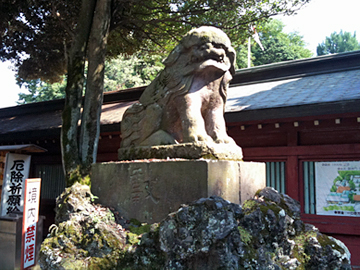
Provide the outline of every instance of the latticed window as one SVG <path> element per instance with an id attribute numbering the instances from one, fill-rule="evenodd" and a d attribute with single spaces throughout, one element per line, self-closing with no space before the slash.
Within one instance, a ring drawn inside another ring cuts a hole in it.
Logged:
<path id="1" fill-rule="evenodd" d="M 281 193 L 285 193 L 286 187 L 285 177 L 286 171 L 285 166 L 285 162 L 281 161 L 282 162 L 266 162 L 266 186 L 271 187 L 272 187 Z"/>
<path id="2" fill-rule="evenodd" d="M 316 202 L 315 181 L 315 162 L 307 161 L 308 162 L 303 162 L 303 166 L 304 194 L 304 212 L 307 214 L 316 214 Z"/>
<path id="3" fill-rule="evenodd" d="M 35 172 L 36 177 L 38 177 L 42 179 L 41 188 L 41 198 L 44 199 L 54 199 L 58 196 L 64 191 L 65 187 L 65 179 L 62 167 L 63 166 L 55 164 L 57 165 L 36 165 Z"/>

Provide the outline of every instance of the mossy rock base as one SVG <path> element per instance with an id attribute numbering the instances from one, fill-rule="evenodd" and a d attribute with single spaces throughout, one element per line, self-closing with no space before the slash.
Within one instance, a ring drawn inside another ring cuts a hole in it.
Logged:
<path id="1" fill-rule="evenodd" d="M 127 235 L 119 224 L 116 223 L 113 213 L 107 208 L 92 203 L 93 197 L 88 186 L 77 183 L 68 188 L 61 194 L 57 200 L 56 212 L 56 223 L 50 227 L 50 233 L 42 244 L 39 259 L 39 263 L 42 269 L 115 269 L 119 259 L 123 257 L 126 247 Z"/>
<path id="2" fill-rule="evenodd" d="M 83 197 L 82 204 L 88 204 L 84 208 L 67 205 L 64 209 L 68 212 L 67 219 L 54 226 L 50 236 L 42 244 L 40 256 L 40 264 L 43 269 L 162 269 L 186 270 L 205 269 L 209 270 L 222 269 L 315 269 L 327 269 L 350 270 L 350 253 L 344 244 L 340 241 L 320 233 L 314 226 L 302 222 L 300 218 L 300 204 L 286 195 L 280 194 L 272 188 L 266 188 L 257 192 L 254 198 L 246 201 L 243 205 L 235 204 L 215 196 L 200 199 L 188 205 L 184 205 L 175 212 L 168 215 L 162 222 L 154 224 L 142 224 L 134 220 L 124 222 L 117 214 L 115 219 L 111 212 L 106 208 L 92 204 L 88 191 L 79 191 L 80 185 L 75 185 L 75 189 L 68 189 L 60 197 L 59 202 L 66 204 Z M 71 197 L 74 192 L 77 199 Z"/>
<path id="3" fill-rule="evenodd" d="M 128 160 L 151 159 L 172 159 L 176 158 L 191 159 L 201 159 L 199 158 L 209 159 L 226 160 L 241 161 L 243 157 L 241 148 L 235 144 L 221 144 L 211 143 L 198 142 L 194 143 L 189 143 L 165 145 L 151 146 L 145 146 L 122 148 L 118 149 L 118 160 Z"/>

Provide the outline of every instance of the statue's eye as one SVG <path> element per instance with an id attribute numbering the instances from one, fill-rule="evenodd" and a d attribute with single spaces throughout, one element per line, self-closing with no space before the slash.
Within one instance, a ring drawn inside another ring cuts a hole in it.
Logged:
<path id="1" fill-rule="evenodd" d="M 215 43 L 213 42 L 212 44 L 214 48 L 220 49 L 224 49 L 226 51 L 227 50 L 225 45 L 223 44 Z"/>
<path id="2" fill-rule="evenodd" d="M 212 43 L 213 47 L 218 49 L 222 48 L 222 45 L 217 43 L 213 43 L 215 42 Z"/>
<path id="3" fill-rule="evenodd" d="M 208 44 L 206 42 L 205 44 L 201 44 L 199 47 L 200 50 L 205 50 L 209 48 Z"/>

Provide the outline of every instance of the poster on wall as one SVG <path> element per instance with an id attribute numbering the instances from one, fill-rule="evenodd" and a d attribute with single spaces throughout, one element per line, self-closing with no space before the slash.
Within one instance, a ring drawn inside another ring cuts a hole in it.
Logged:
<path id="1" fill-rule="evenodd" d="M 339 162 L 315 162 L 316 195 L 316 213 L 319 215 L 345 216 L 360 217 L 360 161 L 344 161 Z"/>
<path id="2" fill-rule="evenodd" d="M 24 194 L 24 189 L 25 179 L 29 177 L 30 162 L 31 156 L 11 153 L 7 153 L 6 157 L 4 179 L 3 183 L 1 200 L 0 211 L 0 217 L 15 212 L 23 212 Z"/>

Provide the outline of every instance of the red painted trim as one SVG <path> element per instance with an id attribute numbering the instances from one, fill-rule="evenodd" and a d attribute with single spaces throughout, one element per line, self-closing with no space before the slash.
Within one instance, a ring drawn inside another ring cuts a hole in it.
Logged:
<path id="1" fill-rule="evenodd" d="M 299 177 L 298 172 L 298 158 L 295 156 L 290 156 L 287 158 L 286 167 L 286 193 L 291 197 L 294 199 L 299 201 L 300 197 L 299 189 L 299 185 L 298 181 Z"/>
<path id="2" fill-rule="evenodd" d="M 359 126 L 359 123 L 356 122 L 357 117 L 360 117 L 360 112 L 346 112 L 348 113 L 327 114 L 315 116 L 290 117 L 286 118 L 270 119 L 265 119 L 249 121 L 229 122 L 225 124 L 230 128 L 243 125 L 247 126 L 261 124 L 269 124 L 280 123 L 280 130 L 286 125 L 290 124 L 290 127 L 293 128 L 293 122 L 298 122 L 301 124 L 306 124 L 308 122 L 313 122 L 315 120 L 328 120 L 331 124 L 328 126 L 335 126 L 338 128 L 344 127 L 344 119 L 347 123 L 350 120 L 349 124 L 353 126 Z M 333 120 L 338 118 L 343 119 L 342 124 L 338 125 L 334 124 Z M 308 126 L 313 126 L 313 123 L 308 123 L 307 127 Z M 300 125 L 299 127 L 300 129 L 305 125 Z M 319 126 L 323 127 L 324 125 Z"/>
<path id="3" fill-rule="evenodd" d="M 319 215 L 303 214 L 301 215 L 303 222 L 310 223 L 318 227 L 321 232 L 326 233 L 334 234 L 351 235 L 356 235 L 360 236 L 359 218 L 355 217 L 342 217 Z"/>
<path id="4" fill-rule="evenodd" d="M 304 177 L 303 162 L 299 160 L 298 161 L 299 171 L 298 180 L 299 196 L 299 200 L 301 207 L 301 211 L 304 212 L 305 199 L 304 196 L 305 191 L 304 190 Z"/>
<path id="5" fill-rule="evenodd" d="M 259 147 L 243 148 L 243 152 L 245 157 L 249 158 L 254 157 L 260 157 L 264 156 L 271 157 L 286 157 L 290 155 L 311 157 L 309 156 L 317 156 L 325 158 L 324 156 L 329 156 L 334 157 L 338 156 L 341 157 L 345 155 L 351 155 L 356 156 L 360 158 L 360 144 L 337 144 L 333 145 L 322 145 L 300 146 L 291 146 L 269 147 Z"/>
<path id="6" fill-rule="evenodd" d="M 297 146 L 298 144 L 298 132 L 294 130 L 287 133 L 287 145 L 290 146 Z"/>

